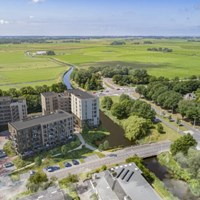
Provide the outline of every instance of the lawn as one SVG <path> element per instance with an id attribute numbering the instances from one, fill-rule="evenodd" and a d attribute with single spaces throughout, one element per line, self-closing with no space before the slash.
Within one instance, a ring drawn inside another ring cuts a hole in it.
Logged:
<path id="1" fill-rule="evenodd" d="M 50 60 L 48 56 L 40 56 L 30 57 L 25 54 L 26 51 L 34 52 L 40 50 L 54 50 L 57 55 L 51 56 L 65 62 L 73 64 L 81 68 L 86 68 L 90 66 L 103 66 L 110 65 L 114 66 L 119 65 L 132 66 L 134 69 L 139 68 L 147 69 L 150 74 L 157 76 L 165 76 L 171 78 L 178 76 L 183 78 L 194 74 L 196 75 L 200 75 L 199 69 L 200 63 L 199 55 L 200 57 L 200 42 L 189 42 L 183 39 L 147 39 L 153 42 L 153 44 L 143 44 L 143 40 L 126 40 L 126 45 L 119 46 L 111 45 L 112 39 L 91 39 L 89 40 L 83 40 L 79 43 L 64 43 L 60 42 L 40 44 L 14 44 L 0 45 L 0 89 L 7 89 L 11 87 L 15 87 L 19 88 L 28 85 L 32 85 L 32 86 L 44 84 L 48 85 L 58 81 L 62 75 L 67 70 L 65 65 L 63 66 Z M 154 47 L 160 47 L 173 49 L 173 52 L 169 53 L 147 51 L 147 48 L 152 48 Z M 133 44 L 138 41 L 141 44 Z"/>

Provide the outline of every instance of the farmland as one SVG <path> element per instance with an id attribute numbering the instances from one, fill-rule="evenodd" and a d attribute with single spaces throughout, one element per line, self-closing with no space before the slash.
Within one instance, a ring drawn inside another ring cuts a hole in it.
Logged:
<path id="1" fill-rule="evenodd" d="M 118 65 L 131 66 L 134 68 L 140 68 L 147 69 L 150 74 L 157 76 L 165 76 L 171 78 L 178 76 L 183 78 L 192 75 L 200 75 L 199 66 L 200 68 L 200 42 L 193 42 L 182 39 L 147 39 L 153 43 L 151 44 L 144 44 L 142 39 L 125 39 L 126 45 L 109 45 L 115 39 L 92 39 L 88 40 L 83 40 L 79 43 L 64 43 L 61 41 L 53 41 L 53 43 L 35 44 L 0 44 L 0 89 L 7 89 L 12 87 L 19 88 L 28 85 L 34 86 L 44 84 L 48 85 L 61 80 L 63 74 L 68 68 L 68 67 L 52 61 L 48 56 L 27 56 L 24 52 L 29 51 L 33 52 L 41 50 L 55 50 L 56 55 L 52 57 L 65 62 L 73 64 L 81 68 L 86 68 L 90 66 L 105 66 L 110 65 L 114 66 Z M 155 48 L 162 47 L 172 49 L 174 52 L 163 52 L 147 51 L 147 48 Z"/>

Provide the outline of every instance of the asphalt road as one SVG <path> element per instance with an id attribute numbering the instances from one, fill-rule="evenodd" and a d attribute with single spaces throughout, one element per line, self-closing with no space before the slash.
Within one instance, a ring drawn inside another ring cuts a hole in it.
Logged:
<path id="1" fill-rule="evenodd" d="M 116 155 L 111 157 L 108 155 L 103 158 L 94 159 L 76 166 L 73 166 L 69 168 L 60 169 L 60 170 L 52 172 L 46 172 L 49 178 L 50 177 L 55 176 L 59 179 L 65 178 L 67 174 L 78 174 L 91 171 L 102 166 L 103 165 L 109 165 L 116 164 L 122 162 L 123 162 L 128 158 L 134 155 L 137 155 L 144 158 L 146 157 L 150 157 L 156 155 L 157 155 L 163 152 L 169 151 L 171 142 L 167 141 L 164 142 L 156 143 L 141 145 L 128 147 L 117 151 L 110 154 L 114 154 Z"/>

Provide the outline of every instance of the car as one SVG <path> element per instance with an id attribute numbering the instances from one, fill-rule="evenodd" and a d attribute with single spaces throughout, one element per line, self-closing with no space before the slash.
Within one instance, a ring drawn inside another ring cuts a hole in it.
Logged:
<path id="1" fill-rule="evenodd" d="M 15 165 L 11 162 L 8 162 L 3 165 L 6 169 L 7 168 L 14 166 Z"/>
<path id="2" fill-rule="evenodd" d="M 7 154 L 2 150 L 0 150 L 0 158 L 8 157 L 7 156 Z"/>
<path id="3" fill-rule="evenodd" d="M 117 154 L 108 154 L 109 157 L 117 157 Z"/>
<path id="4" fill-rule="evenodd" d="M 53 166 L 49 166 L 45 169 L 49 172 L 53 172 L 54 171 L 54 167 Z"/>
<path id="5" fill-rule="evenodd" d="M 72 160 L 72 163 L 75 165 L 79 165 L 79 162 L 76 160 Z"/>
<path id="6" fill-rule="evenodd" d="M 55 166 L 53 167 L 54 171 L 59 170 L 61 168 L 59 166 Z"/>
<path id="7" fill-rule="evenodd" d="M 52 172 L 60 169 L 60 167 L 56 166 L 49 166 L 45 169 L 49 172 Z"/>
<path id="8" fill-rule="evenodd" d="M 36 172 L 34 170 L 30 170 L 29 175 L 30 173 L 30 176 L 34 175 Z"/>
<path id="9" fill-rule="evenodd" d="M 71 167 L 73 165 L 71 163 L 67 162 L 63 164 L 65 165 L 63 166 L 67 167 Z"/>

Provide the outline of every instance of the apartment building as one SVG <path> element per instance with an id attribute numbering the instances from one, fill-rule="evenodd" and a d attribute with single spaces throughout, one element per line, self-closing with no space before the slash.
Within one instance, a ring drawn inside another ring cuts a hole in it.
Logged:
<path id="1" fill-rule="evenodd" d="M 8 122 L 12 122 L 21 120 L 27 117 L 27 109 L 26 100 L 22 99 L 13 99 L 12 97 L 6 96 L 8 97 L 0 97 L 0 125 L 7 125 Z"/>
<path id="2" fill-rule="evenodd" d="M 89 126 L 91 126 L 95 127 L 99 125 L 99 98 L 91 94 L 86 92 L 79 89 L 71 89 L 73 90 L 68 90 L 68 92 L 70 95 L 71 107 L 71 111 L 74 115 L 77 123 L 81 129 L 86 122 Z"/>
<path id="3" fill-rule="evenodd" d="M 48 92 L 44 92 L 46 93 L 42 93 L 41 96 L 42 113 L 43 115 L 47 115 L 55 111 L 56 110 L 62 110 L 67 112 L 71 112 L 70 103 L 70 97 L 68 93 L 66 92 L 62 93 Z"/>
<path id="4" fill-rule="evenodd" d="M 32 118 L 16 122 L 10 123 L 8 125 L 9 130 L 13 144 L 17 153 L 21 155 L 24 158 L 32 155 L 37 152 L 39 152 L 43 150 L 47 150 L 66 143 L 72 136 L 74 129 L 73 121 L 74 119 L 73 115 L 61 110 L 58 110 L 53 113 L 48 115 Z"/>

